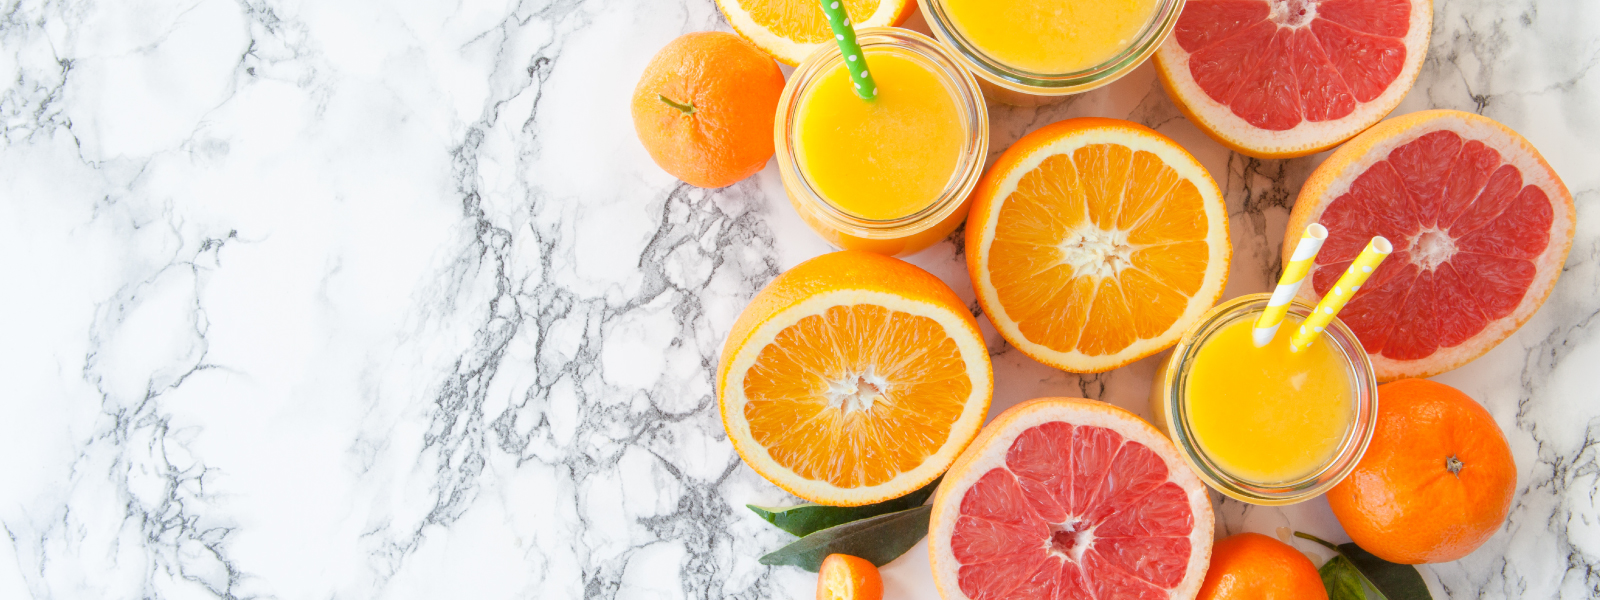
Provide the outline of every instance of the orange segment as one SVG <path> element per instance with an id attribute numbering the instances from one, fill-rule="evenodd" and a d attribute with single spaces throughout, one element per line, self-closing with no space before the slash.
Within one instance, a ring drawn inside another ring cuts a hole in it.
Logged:
<path id="1" fill-rule="evenodd" d="M 791 66 L 797 65 L 823 44 L 833 43 L 833 36 L 820 6 L 813 0 L 717 0 L 717 4 L 735 30 L 778 61 Z M 854 28 L 900 25 L 908 16 L 915 3 L 911 0 L 841 0 Z"/>
<path id="2" fill-rule="evenodd" d="M 1108 370 L 1166 348 L 1221 295 L 1229 256 L 1225 209 L 1216 184 L 1194 158 L 1169 139 L 1141 126 L 1123 121 L 1090 118 L 1062 121 L 1025 136 L 1003 154 L 977 188 L 967 231 L 968 265 L 980 303 L 1003 337 L 1036 360 L 1070 371 L 1093 372 Z"/>
<path id="3" fill-rule="evenodd" d="M 811 259 L 774 280 L 748 306 L 731 331 L 719 366 L 718 391 L 725 426 L 736 450 L 754 470 L 788 491 L 815 502 L 838 505 L 868 504 L 897 497 L 926 484 L 940 474 L 978 431 L 993 388 L 987 352 L 972 316 L 957 296 L 937 278 L 905 262 L 871 253 L 846 251 Z"/>

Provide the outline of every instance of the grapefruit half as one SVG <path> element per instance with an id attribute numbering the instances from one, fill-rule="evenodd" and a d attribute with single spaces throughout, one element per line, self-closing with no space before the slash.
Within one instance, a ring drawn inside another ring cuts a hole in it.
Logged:
<path id="1" fill-rule="evenodd" d="M 1188 119 L 1224 146 L 1257 158 L 1287 158 L 1307 155 L 1333 147 L 1373 125 L 1395 108 L 1414 83 L 1427 50 L 1432 24 L 1432 0 L 1188 0 L 1172 34 L 1155 55 L 1155 64 L 1167 92 Z"/>
<path id="2" fill-rule="evenodd" d="M 1207 491 L 1167 438 L 1133 414 L 1111 405 L 1084 399 L 1042 398 L 1020 404 L 995 418 L 949 470 L 934 499 L 929 532 L 931 561 L 936 584 L 944 600 L 1120 598 L 1157 599 L 1194 598 L 1204 580 L 1211 553 L 1214 518 Z"/>
<path id="3" fill-rule="evenodd" d="M 1574 235 L 1575 208 L 1571 194 L 1537 150 L 1516 132 L 1486 117 L 1458 111 L 1434 110 L 1409 114 L 1382 122 L 1338 149 L 1307 179 L 1289 219 L 1288 230 L 1296 235 L 1309 223 L 1319 222 L 1331 232 L 1313 266 L 1312 285 L 1301 287 L 1300 297 L 1315 304 L 1372 236 L 1383 235 L 1396 249 L 1338 314 L 1365 346 L 1380 381 L 1427 377 L 1459 367 L 1488 351 L 1526 322 L 1547 298 L 1561 272 Z"/>

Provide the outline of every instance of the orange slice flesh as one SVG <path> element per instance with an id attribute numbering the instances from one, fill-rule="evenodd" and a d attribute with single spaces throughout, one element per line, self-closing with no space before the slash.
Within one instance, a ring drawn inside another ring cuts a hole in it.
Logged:
<path id="1" fill-rule="evenodd" d="M 819 47 L 834 42 L 833 34 L 819 5 L 815 0 L 717 0 L 717 4 L 735 30 L 778 61 L 790 66 L 796 66 Z M 908 16 L 915 2 L 908 0 L 840 0 L 854 28 L 900 25 Z"/>
<path id="2" fill-rule="evenodd" d="M 993 382 L 987 352 L 971 314 L 952 291 L 934 276 L 903 261 L 867 252 L 846 251 L 825 255 L 805 262 L 774 280 L 751 303 L 737 321 L 723 350 L 717 389 L 725 426 L 736 450 L 753 469 L 783 489 L 814 502 L 836 505 L 868 504 L 904 495 L 936 478 L 975 435 L 986 413 Z"/>
<path id="3" fill-rule="evenodd" d="M 1004 338 L 1037 360 L 1068 371 L 1095 372 L 1112 369 L 1172 345 L 1183 328 L 1218 299 L 1226 276 L 1229 253 L 1225 211 L 1219 190 L 1201 165 L 1169 139 L 1135 124 L 1107 119 L 1075 119 L 1051 125 L 1025 137 L 1007 151 L 979 184 L 968 233 L 969 265 L 981 304 Z"/>

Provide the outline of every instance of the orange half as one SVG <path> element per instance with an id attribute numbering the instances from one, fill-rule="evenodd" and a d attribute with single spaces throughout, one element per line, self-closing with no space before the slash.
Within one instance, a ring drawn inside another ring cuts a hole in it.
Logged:
<path id="1" fill-rule="evenodd" d="M 926 484 L 942 473 L 977 433 L 992 395 L 992 374 L 986 348 L 971 313 L 942 281 L 909 263 L 869 252 L 843 251 L 816 257 L 779 276 L 757 295 L 736 322 L 724 347 L 717 382 L 724 425 L 736 450 L 751 468 L 790 493 L 824 505 L 864 505 L 901 496 Z"/>
<path id="2" fill-rule="evenodd" d="M 1002 155 L 978 186 L 967 228 L 968 267 L 981 305 L 1004 339 L 1038 361 L 1071 372 L 1103 372 L 1170 347 L 1181 333 L 1219 299 L 1226 280 L 1230 255 L 1226 210 L 1219 187 L 1196 159 L 1170 139 L 1138 124 L 1113 119 L 1081 118 L 1054 123 L 1022 138 Z"/>
<path id="3" fill-rule="evenodd" d="M 796 66 L 818 48 L 836 41 L 817 0 L 717 0 L 717 4 L 734 30 L 778 61 L 792 67 Z M 898 25 L 908 17 L 914 4 L 914 0 L 840 0 L 854 29 Z"/>

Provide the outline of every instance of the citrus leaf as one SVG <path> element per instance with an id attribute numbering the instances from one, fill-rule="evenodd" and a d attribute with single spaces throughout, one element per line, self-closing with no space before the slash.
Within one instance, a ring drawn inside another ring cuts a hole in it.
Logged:
<path id="1" fill-rule="evenodd" d="M 767 565 L 793 565 L 811 572 L 817 572 L 826 556 L 837 553 L 861 557 L 881 568 L 901 555 L 926 536 L 932 506 L 918 506 L 914 508 L 854 521 L 817 531 L 760 558 L 761 563 Z"/>
<path id="2" fill-rule="evenodd" d="M 1369 598 L 1366 592 L 1364 577 L 1351 561 L 1343 555 L 1336 555 L 1325 563 L 1318 571 L 1328 594 L 1329 600 L 1382 600 L 1379 598 Z"/>
<path id="3" fill-rule="evenodd" d="M 925 486 L 898 498 L 874 504 L 854 507 L 837 507 L 808 503 L 785 508 L 747 505 L 749 509 L 768 522 L 787 532 L 800 537 L 834 526 L 887 513 L 896 512 L 922 505 L 935 490 L 942 478 L 937 478 Z"/>
<path id="4" fill-rule="evenodd" d="M 1369 582 L 1389 600 L 1433 600 L 1420 574 L 1414 566 L 1388 562 L 1362 549 L 1354 543 L 1339 544 L 1339 550 L 1366 578 Z"/>

